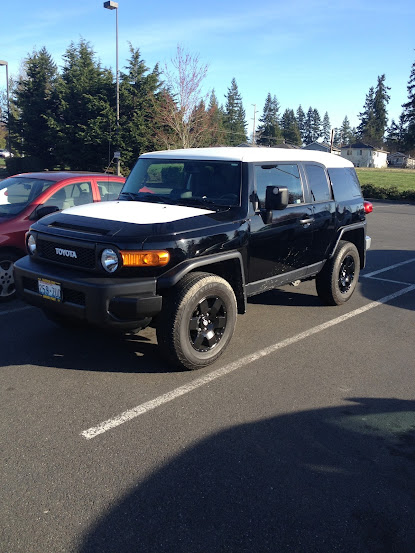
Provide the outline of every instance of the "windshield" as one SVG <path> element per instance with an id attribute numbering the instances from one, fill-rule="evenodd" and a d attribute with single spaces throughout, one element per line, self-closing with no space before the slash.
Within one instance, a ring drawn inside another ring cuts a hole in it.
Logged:
<path id="1" fill-rule="evenodd" d="M 0 182 L 0 216 L 12 216 L 18 214 L 22 211 L 36 198 L 44 191 L 56 182 L 39 178 L 27 177 L 21 177 L 12 177 Z"/>
<path id="2" fill-rule="evenodd" d="M 151 201 L 184 205 L 195 205 L 210 208 L 214 206 L 223 207 L 240 206 L 241 174 L 241 162 L 220 161 L 180 160 L 140 158 L 137 162 L 126 182 L 121 193 L 121 198 L 142 201 Z"/>

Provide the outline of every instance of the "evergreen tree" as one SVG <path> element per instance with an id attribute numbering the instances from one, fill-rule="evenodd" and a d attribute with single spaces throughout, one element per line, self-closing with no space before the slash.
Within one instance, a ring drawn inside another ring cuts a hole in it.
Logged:
<path id="1" fill-rule="evenodd" d="M 331 126 L 329 116 L 327 111 L 326 111 L 323 118 L 322 127 L 322 133 L 323 141 L 329 144 L 331 139 Z"/>
<path id="2" fill-rule="evenodd" d="M 303 143 L 305 143 L 306 133 L 306 116 L 303 110 L 301 104 L 298 108 L 296 113 L 297 117 L 297 122 L 301 137 Z"/>
<path id="3" fill-rule="evenodd" d="M 272 98 L 270 93 L 268 93 L 265 103 L 262 116 L 259 120 L 260 124 L 257 130 L 258 135 L 257 144 L 261 145 L 274 146 L 283 139 L 279 123 L 279 103 L 275 95 Z"/>
<path id="4" fill-rule="evenodd" d="M 405 149 L 408 151 L 415 149 L 415 63 L 414 61 L 411 71 L 407 86 L 408 96 L 408 101 L 402 105 L 403 109 L 403 120 L 405 124 Z"/>
<path id="5" fill-rule="evenodd" d="M 352 144 L 355 140 L 355 137 L 351 128 L 349 120 L 347 116 L 346 115 L 339 130 L 340 136 L 340 144 L 344 146 L 344 145 L 348 145 Z"/>
<path id="6" fill-rule="evenodd" d="M 366 142 L 370 144 L 374 141 L 376 133 L 376 125 L 374 107 L 374 87 L 370 87 L 368 94 L 366 96 L 365 103 L 362 111 L 359 115 L 360 123 L 357 128 L 358 138 L 364 142 Z"/>
<path id="7" fill-rule="evenodd" d="M 53 127 L 53 122 L 58 105 L 58 99 L 56 93 L 56 85 L 58 77 L 57 67 L 46 49 L 42 48 L 39 52 L 33 52 L 25 61 L 25 75 L 19 78 L 15 91 L 13 101 L 17 110 L 17 118 L 14 122 L 14 127 L 18 134 L 19 149 L 22 154 L 36 158 L 40 169 L 53 169 L 56 162 L 55 146 L 56 142 L 56 133 Z"/>
<path id="8" fill-rule="evenodd" d="M 234 146 L 247 141 L 246 130 L 247 126 L 245 112 L 242 102 L 242 98 L 239 92 L 235 78 L 232 78 L 231 85 L 228 89 L 228 92 L 226 96 L 225 94 L 226 102 L 224 113 L 224 125 L 226 145 Z"/>
<path id="9" fill-rule="evenodd" d="M 121 159 L 123 174 L 127 173 L 131 169 L 137 158 L 142 152 L 157 150 L 159 145 L 154 132 L 156 123 L 154 115 L 154 106 L 159 100 L 158 95 L 160 84 L 160 74 L 157 64 L 151 72 L 140 57 L 140 52 L 130 44 L 130 58 L 127 64 L 125 73 L 121 71 L 120 78 L 120 128 L 119 145 L 121 152 Z M 115 132 L 110 135 L 115 138 Z"/>
<path id="10" fill-rule="evenodd" d="M 337 128 L 334 128 L 333 144 L 337 147 L 340 147 L 345 144 L 342 143 L 342 136 L 340 132 L 340 129 L 336 127 Z"/>
<path id="11" fill-rule="evenodd" d="M 302 142 L 300 133 L 295 115 L 293 109 L 286 109 L 281 119 L 281 125 L 283 137 L 286 143 L 301 146 Z"/>
<path id="12" fill-rule="evenodd" d="M 113 76 L 110 70 L 101 68 L 100 63 L 95 60 L 95 55 L 88 42 L 81 39 L 78 45 L 71 43 L 64 55 L 64 65 L 59 88 L 60 100 L 60 109 L 57 127 L 59 134 L 60 158 L 66 166 L 72 169 L 101 170 L 108 165 L 108 147 L 111 137 L 111 133 L 115 127 L 115 88 L 113 84 Z M 119 148 L 119 144 L 116 140 L 115 148 Z"/>
<path id="13" fill-rule="evenodd" d="M 322 137 L 322 124 L 321 117 L 317 109 L 315 107 L 313 110 L 312 128 L 313 134 L 313 141 L 316 141 Z"/>
<path id="14" fill-rule="evenodd" d="M 381 147 L 383 144 L 385 131 L 387 126 L 387 105 L 390 98 L 388 94 L 389 87 L 385 86 L 385 76 L 383 73 L 378 79 L 376 90 L 372 87 L 370 88 L 366 98 L 363 110 L 359 115 L 360 121 L 358 128 L 358 135 L 361 140 L 371 145 Z"/>
<path id="15" fill-rule="evenodd" d="M 223 108 L 219 106 L 217 97 L 214 90 L 212 90 L 209 100 L 208 108 L 207 109 L 210 116 L 211 123 L 211 127 L 209 130 L 209 135 L 207 138 L 207 146 L 211 146 L 220 145 L 224 142 L 224 115 Z"/>
<path id="16" fill-rule="evenodd" d="M 383 145 L 385 132 L 387 127 L 388 118 L 387 117 L 387 105 L 390 99 L 387 91 L 391 89 L 385 85 L 385 73 L 384 75 L 379 76 L 375 92 L 373 108 L 375 118 L 374 131 L 374 145 L 380 147 Z"/>
<path id="17" fill-rule="evenodd" d="M 304 141 L 305 145 L 311 144 L 311 143 L 315 141 L 314 128 L 314 111 L 312 107 L 310 106 L 307 112 L 304 123 Z"/>
<path id="18" fill-rule="evenodd" d="M 393 118 L 391 124 L 387 130 L 386 139 L 387 147 L 389 151 L 394 152 L 401 151 L 406 149 L 406 134 L 405 117 L 403 113 L 402 113 L 397 124 Z"/>

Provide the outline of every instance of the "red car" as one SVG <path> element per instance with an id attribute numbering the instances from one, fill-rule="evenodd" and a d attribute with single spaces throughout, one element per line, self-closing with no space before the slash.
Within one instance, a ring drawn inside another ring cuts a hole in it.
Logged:
<path id="1" fill-rule="evenodd" d="M 33 222 L 52 212 L 83 204 L 117 199 L 125 181 L 125 178 L 101 173 L 73 172 L 39 172 L 19 174 L 0 181 L 0 303 L 14 298 L 15 290 L 13 271 L 13 263 L 19 258 L 26 255 L 25 244 L 25 234 Z"/>

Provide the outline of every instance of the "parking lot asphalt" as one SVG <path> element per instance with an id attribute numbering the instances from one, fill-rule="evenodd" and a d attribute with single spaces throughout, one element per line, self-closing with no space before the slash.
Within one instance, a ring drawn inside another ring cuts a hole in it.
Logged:
<path id="1" fill-rule="evenodd" d="M 20 302 L 0 305 L 0 445 L 3 457 L 0 478 L 0 552 L 89 553 L 175 552 L 182 553 L 309 552 L 413 553 L 415 549 L 415 350 L 414 346 L 415 300 L 415 206 L 376 201 L 367 223 L 373 244 L 356 293 L 343 308 L 321 306 L 311 281 L 251 298 L 246 315 L 238 317 L 237 328 L 229 348 L 215 365 L 193 372 L 171 370 L 160 357 L 152 328 L 137 335 L 117 336 L 94 332 L 66 332 L 54 326 L 39 311 Z"/>

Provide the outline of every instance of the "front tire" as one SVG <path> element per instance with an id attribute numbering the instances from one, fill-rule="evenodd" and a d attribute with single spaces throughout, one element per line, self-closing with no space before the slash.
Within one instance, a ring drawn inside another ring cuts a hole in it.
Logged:
<path id="1" fill-rule="evenodd" d="M 220 277 L 212 274 L 196 272 L 187 275 L 170 291 L 163 298 L 163 310 L 159 315 L 156 329 L 158 342 L 163 355 L 173 364 L 190 370 L 199 369 L 216 361 L 226 348 L 234 332 L 237 314 L 237 305 L 235 295 L 232 288 L 227 281 Z"/>
<path id="2" fill-rule="evenodd" d="M 13 270 L 14 262 L 18 260 L 19 256 L 13 253 L 6 252 L 2 252 L 0 255 L 0 302 L 4 302 L 14 300 L 16 297 L 16 292 L 14 276 Z"/>
<path id="3" fill-rule="evenodd" d="M 353 243 L 345 241 L 340 241 L 335 253 L 333 257 L 327 261 L 323 269 L 316 277 L 316 286 L 317 294 L 324 303 L 328 305 L 341 305 L 350 299 L 356 287 L 358 281 L 360 270 L 360 259 L 358 251 L 356 247 Z"/>

